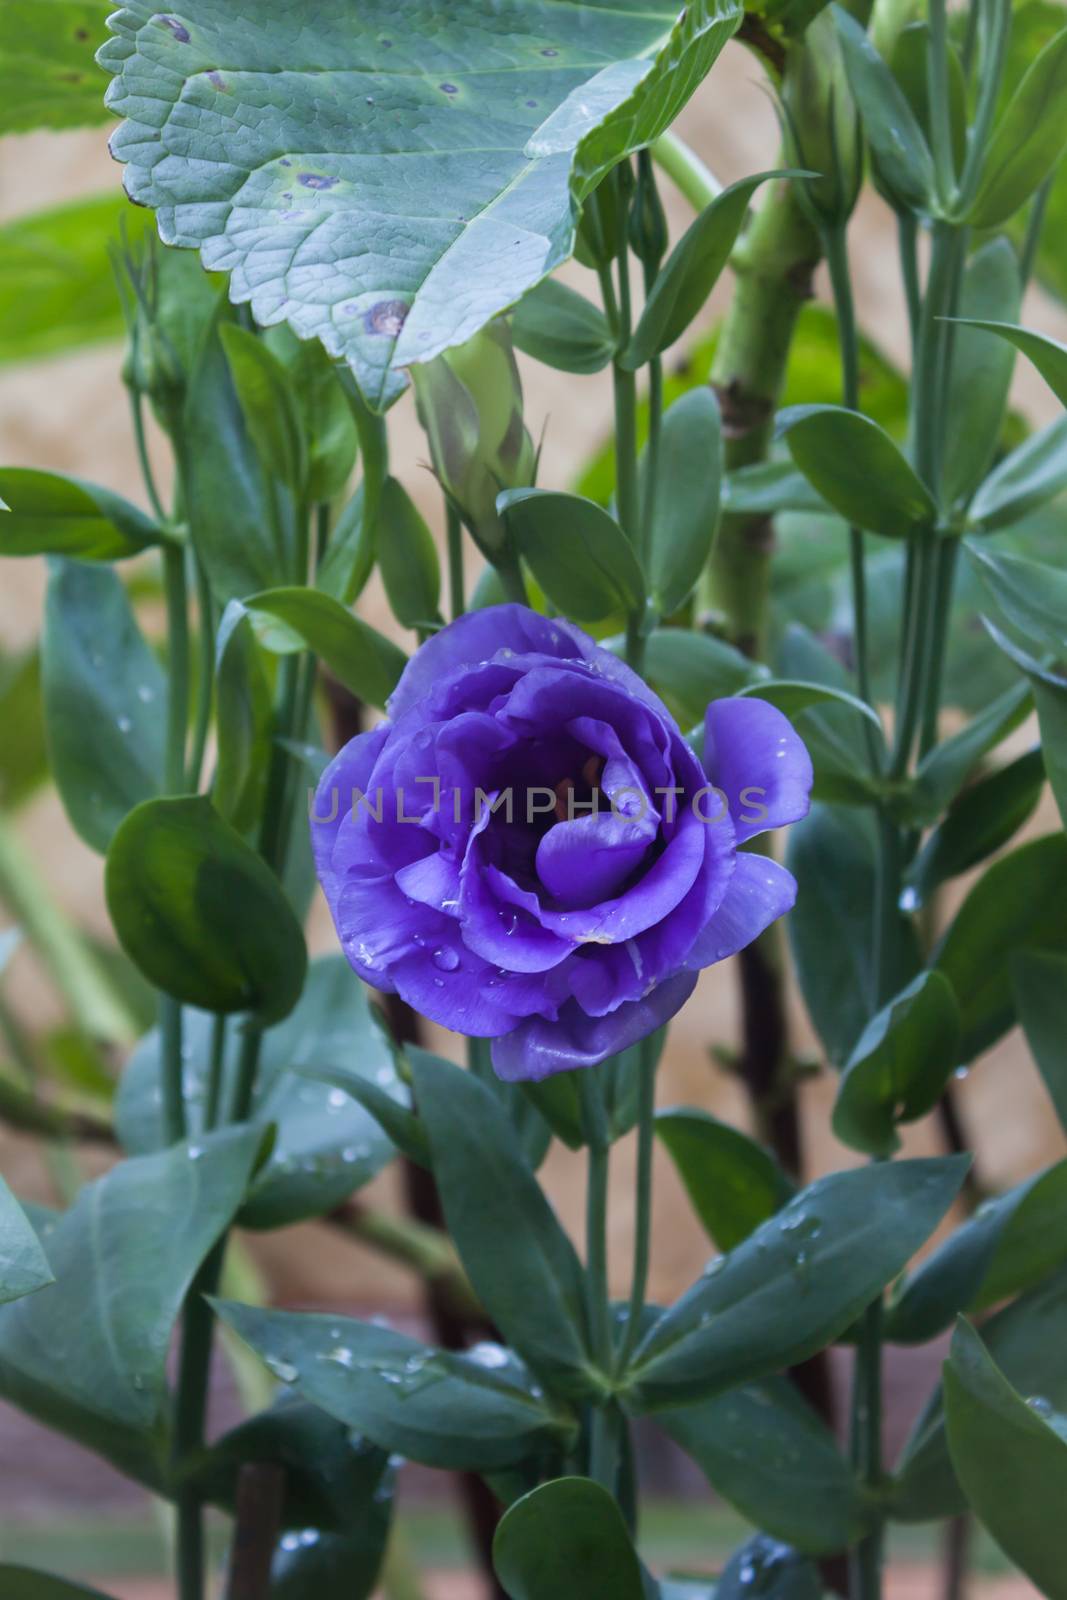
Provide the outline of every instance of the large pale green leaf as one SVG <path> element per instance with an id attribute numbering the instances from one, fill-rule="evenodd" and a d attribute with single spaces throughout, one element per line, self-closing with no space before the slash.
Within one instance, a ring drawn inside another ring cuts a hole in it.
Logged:
<path id="1" fill-rule="evenodd" d="M 213 1135 L 199 1147 L 177 1145 L 164 1153 L 128 1160 L 82 1189 L 71 1210 L 44 1230 L 44 1241 L 57 1281 L 37 1294 L 0 1308 L 0 1394 L 39 1419 L 108 1456 L 136 1476 L 159 1482 L 167 1396 L 166 1364 L 174 1322 L 197 1269 L 233 1216 L 242 1199 L 262 1137 L 258 1128 Z"/>
<path id="2" fill-rule="evenodd" d="M 40 128 L 70 128 L 107 121 L 103 98 L 106 81 L 93 61 L 93 52 L 102 35 L 109 8 L 108 0 L 3 0 L 0 23 L 0 135 Z"/>
<path id="3" fill-rule="evenodd" d="M 100 60 L 116 77 L 108 102 L 126 121 L 112 141 L 133 198 L 155 208 L 166 241 L 202 249 L 206 264 L 232 271 L 231 293 L 265 325 L 283 320 L 350 362 L 371 402 L 381 405 L 396 397 L 402 382 L 396 369 L 460 343 L 554 269 L 572 251 L 579 202 L 626 151 L 648 143 L 670 124 L 741 22 L 737 0 L 697 0 L 681 11 L 674 1 L 516 0 L 504 9 L 481 0 L 430 0 L 413 23 L 389 0 L 323 0 L 313 24 L 286 0 L 183 0 L 174 12 L 160 13 L 154 0 L 138 0 L 115 14 Z"/>
<path id="4" fill-rule="evenodd" d="M 4 1181 L 0 1177 L 0 1304 L 12 1301 L 42 1288 L 52 1281 L 52 1272 L 34 1230 Z"/>
<path id="5" fill-rule="evenodd" d="M 391 1047 L 367 1000 L 367 992 L 341 955 L 313 962 L 301 999 L 287 1020 L 264 1036 L 251 1118 L 264 1128 L 273 1123 L 276 1133 L 269 1157 L 252 1184 L 241 1218 L 244 1226 L 270 1228 L 328 1212 L 378 1173 L 394 1151 L 376 1119 L 347 1093 L 308 1074 L 344 1069 L 344 1078 L 370 1083 L 392 1103 L 402 1106 L 407 1097 L 394 1068 Z M 153 1029 L 140 1043 L 123 1072 L 115 1109 L 117 1132 L 126 1150 L 137 1155 L 165 1147 L 161 1100 L 161 1072 L 159 1032 Z M 213 1018 L 190 1009 L 185 1015 L 184 1046 L 187 1053 L 184 1077 L 191 1136 L 202 1135 L 212 1050 Z M 223 1107 L 230 1103 L 241 1040 L 231 1027 L 222 1071 Z"/>

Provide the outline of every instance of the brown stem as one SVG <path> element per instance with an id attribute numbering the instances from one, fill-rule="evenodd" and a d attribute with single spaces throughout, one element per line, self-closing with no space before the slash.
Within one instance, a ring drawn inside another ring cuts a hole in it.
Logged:
<path id="1" fill-rule="evenodd" d="M 225 1595 L 227 1600 L 269 1600 L 272 1563 L 280 1527 L 285 1491 L 285 1468 L 275 1462 L 250 1462 L 241 1465 L 237 1482 L 234 1527 Z"/>

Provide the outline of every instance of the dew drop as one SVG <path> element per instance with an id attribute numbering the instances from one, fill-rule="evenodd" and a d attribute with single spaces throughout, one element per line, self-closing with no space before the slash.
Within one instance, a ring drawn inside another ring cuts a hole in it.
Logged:
<path id="1" fill-rule="evenodd" d="M 432 957 L 433 964 L 440 970 L 450 972 L 456 970 L 460 963 L 460 958 L 456 951 L 450 947 L 443 946 L 434 950 Z"/>

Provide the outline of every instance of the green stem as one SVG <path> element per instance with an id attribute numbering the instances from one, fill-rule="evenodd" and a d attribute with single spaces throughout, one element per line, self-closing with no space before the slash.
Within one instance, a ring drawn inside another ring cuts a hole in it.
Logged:
<path id="1" fill-rule="evenodd" d="M 263 1027 L 249 1019 L 244 1026 L 227 1120 L 233 1123 L 241 1123 L 247 1121 L 251 1115 L 263 1036 Z"/>
<path id="2" fill-rule="evenodd" d="M 185 792 L 186 776 L 185 755 L 189 694 L 189 642 L 188 609 L 184 547 L 169 544 L 163 547 L 164 580 L 168 633 L 168 691 L 164 781 L 166 792 L 175 796 Z"/>
<path id="3" fill-rule="evenodd" d="M 583 1123 L 588 1150 L 588 1167 L 586 1223 L 587 1263 L 587 1306 L 592 1346 L 601 1370 L 608 1374 L 612 1366 L 612 1341 L 607 1269 L 607 1243 L 606 1228 L 610 1150 L 599 1087 L 592 1068 L 580 1073 Z"/>
<path id="4" fill-rule="evenodd" d="M 912 215 L 900 212 L 897 219 L 899 255 L 906 302 L 913 360 L 917 343 L 921 313 L 921 295 L 918 270 L 917 247 L 917 223 Z"/>
<path id="5" fill-rule="evenodd" d="M 133 430 L 138 459 L 146 492 L 155 517 L 160 524 L 167 525 L 168 518 L 156 485 L 146 442 L 143 411 L 143 397 L 139 391 L 131 389 L 129 395 Z"/>
<path id="6" fill-rule="evenodd" d="M 446 518 L 449 588 L 449 604 L 451 621 L 463 614 L 466 608 L 462 535 L 462 523 L 458 513 L 450 502 L 446 501 Z"/>
<path id="7" fill-rule="evenodd" d="M 651 147 L 653 160 L 674 184 L 697 212 L 701 212 L 723 192 L 723 187 L 697 154 L 675 133 L 668 131 L 660 136 Z"/>
<path id="8" fill-rule="evenodd" d="M 213 1019 L 211 1051 L 204 1104 L 203 1123 L 205 1131 L 210 1131 L 218 1125 L 221 1106 L 227 1038 L 227 1018 L 219 1014 Z"/>
<path id="9" fill-rule="evenodd" d="M 1020 275 L 1024 287 L 1028 284 L 1033 274 L 1045 221 L 1054 173 L 1038 189 L 1031 204 L 1023 245 L 1020 252 Z"/>
<path id="10" fill-rule="evenodd" d="M 193 791 L 198 788 L 210 729 L 215 667 L 215 608 L 207 571 L 199 556 L 194 554 L 194 567 L 197 597 L 200 665 L 197 693 L 197 705 L 191 754 L 186 786 Z"/>
<path id="11" fill-rule="evenodd" d="M 852 410 L 859 411 L 859 359 L 857 330 L 850 276 L 845 224 L 826 229 L 824 241 L 832 288 L 839 334 L 842 381 L 842 404 Z M 869 663 L 865 558 L 865 542 L 862 530 L 850 526 L 849 534 L 854 633 L 854 650 L 858 690 L 861 698 L 869 705 L 873 705 Z M 877 772 L 880 762 L 877 730 L 864 718 L 868 760 L 872 771 Z"/>
<path id="12" fill-rule="evenodd" d="M 647 1290 L 650 1258 L 656 1066 L 654 1040 L 648 1037 L 640 1045 L 640 1093 L 637 1128 L 638 1136 L 635 1199 L 635 1229 L 633 1267 L 627 1321 L 617 1363 L 618 1372 L 623 1372 L 640 1335 Z"/>
<path id="13" fill-rule="evenodd" d="M 969 132 L 967 149 L 959 186 L 959 207 L 965 211 L 977 193 L 987 152 L 1005 65 L 1012 13 L 1011 0 L 992 0 L 989 10 L 992 24 L 983 41 L 978 93 L 974 119 Z"/>
<path id="14" fill-rule="evenodd" d="M 854 1464 L 869 1488 L 876 1493 L 880 1486 L 882 1471 L 882 1337 L 883 1306 L 880 1296 L 867 1310 L 861 1324 L 860 1340 L 857 1348 L 854 1387 L 853 1433 Z M 851 1555 L 852 1582 L 849 1590 L 855 1600 L 879 1600 L 882 1592 L 882 1561 L 883 1529 L 880 1517 L 874 1528 L 857 1545 Z"/>
<path id="15" fill-rule="evenodd" d="M 937 740 L 948 629 L 950 621 L 955 573 L 959 550 L 959 541 L 954 538 L 943 538 L 939 543 L 934 562 L 932 634 L 923 687 L 923 702 L 919 738 L 920 759 L 932 749 Z"/>
<path id="16" fill-rule="evenodd" d="M 176 1471 L 202 1450 L 205 1440 L 205 1424 L 210 1376 L 214 1315 L 206 1297 L 217 1292 L 226 1246 L 224 1237 L 206 1258 L 196 1276 L 186 1301 L 173 1413 L 172 1458 Z M 184 1488 L 177 1495 L 176 1577 L 179 1600 L 204 1600 L 205 1551 L 202 1507 L 198 1493 Z"/>
<path id="17" fill-rule="evenodd" d="M 931 109 L 932 142 L 938 196 L 942 206 L 947 208 L 952 204 L 955 188 L 955 177 L 951 121 L 951 102 L 949 86 L 949 56 L 946 0 L 929 0 L 928 13 L 927 66 L 927 102 Z"/>

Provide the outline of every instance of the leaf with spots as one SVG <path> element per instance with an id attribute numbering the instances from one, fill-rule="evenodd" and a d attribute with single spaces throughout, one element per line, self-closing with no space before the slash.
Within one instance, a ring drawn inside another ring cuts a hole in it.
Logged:
<path id="1" fill-rule="evenodd" d="M 107 83 L 93 60 L 94 48 L 103 32 L 110 0 L 5 0 L 0 12 L 0 135 L 42 128 L 65 129 L 107 121 L 103 95 Z"/>
<path id="2" fill-rule="evenodd" d="M 581 202 L 615 162 L 658 136 L 676 116 L 742 20 L 738 0 L 697 0 L 680 13 L 674 0 L 427 0 L 401 22 L 393 0 L 320 0 L 311 10 L 278 0 L 184 0 L 172 14 L 158 11 L 154 0 L 134 0 L 108 22 L 114 34 L 98 58 L 115 79 L 107 101 L 125 121 L 112 143 L 132 198 L 156 209 L 163 239 L 201 250 L 205 264 L 231 273 L 231 298 L 249 303 L 260 324 L 283 322 L 349 362 L 371 404 L 386 407 L 403 388 L 402 368 L 467 339 L 570 256 Z"/>

